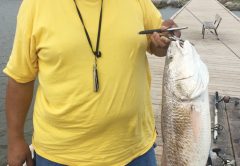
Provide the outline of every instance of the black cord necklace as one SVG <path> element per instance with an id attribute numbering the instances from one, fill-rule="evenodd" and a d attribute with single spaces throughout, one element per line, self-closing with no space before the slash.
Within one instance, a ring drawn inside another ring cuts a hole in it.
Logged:
<path id="1" fill-rule="evenodd" d="M 79 9 L 77 5 L 76 0 L 74 0 L 75 5 L 77 10 L 78 15 L 82 24 L 84 28 L 85 33 L 90 47 L 91 47 L 92 52 L 95 58 L 95 62 L 93 66 L 93 74 L 94 90 L 96 92 L 98 92 L 99 88 L 99 82 L 97 66 L 97 58 L 100 58 L 101 56 L 101 52 L 99 51 L 100 39 L 101 30 L 102 20 L 103 3 L 103 0 L 102 0 L 100 13 L 98 29 L 98 33 L 96 46 L 96 50 L 94 52 L 91 40 L 88 32 L 84 23 L 83 18 Z"/>

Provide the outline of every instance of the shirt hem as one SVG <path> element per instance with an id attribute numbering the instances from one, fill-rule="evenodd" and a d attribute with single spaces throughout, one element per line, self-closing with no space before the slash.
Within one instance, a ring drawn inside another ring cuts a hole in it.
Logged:
<path id="1" fill-rule="evenodd" d="M 142 151 L 138 152 L 134 155 L 132 157 L 128 157 L 128 158 L 120 163 L 114 164 L 110 166 L 124 166 L 128 164 L 135 159 L 140 156 L 146 153 L 153 145 L 155 141 L 157 136 L 156 131 L 154 131 L 154 133 L 152 141 L 150 141 L 150 142 Z M 51 161 L 56 162 L 60 164 L 71 166 L 78 166 L 78 164 L 69 162 L 67 164 L 66 161 L 58 158 L 56 158 L 52 156 L 50 156 L 44 152 L 36 148 L 35 147 L 34 142 L 33 140 L 33 145 L 34 149 L 39 156 L 40 154 L 40 156 L 45 158 Z M 90 163 L 89 166 L 92 166 Z"/>

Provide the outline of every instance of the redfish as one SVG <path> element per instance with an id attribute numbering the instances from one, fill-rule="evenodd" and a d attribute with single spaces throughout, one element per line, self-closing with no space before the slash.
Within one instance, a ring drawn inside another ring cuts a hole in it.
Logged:
<path id="1" fill-rule="evenodd" d="M 196 50 L 189 41 L 172 41 L 168 49 L 166 57 L 163 79 L 162 113 L 161 114 L 162 118 L 161 122 L 163 142 L 163 151 L 162 166 L 204 166 L 206 165 L 211 143 L 211 126 L 209 106 L 208 92 L 209 74 L 206 65 L 204 64 Z"/>

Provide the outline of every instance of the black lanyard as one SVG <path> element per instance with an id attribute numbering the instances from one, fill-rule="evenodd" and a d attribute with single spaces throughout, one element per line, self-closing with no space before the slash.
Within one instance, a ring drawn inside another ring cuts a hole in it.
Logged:
<path id="1" fill-rule="evenodd" d="M 74 1 L 77 11 L 78 14 L 82 24 L 84 28 L 87 39 L 92 51 L 96 58 L 97 56 L 97 58 L 101 57 L 101 52 L 99 51 L 100 37 L 101 31 L 102 17 L 103 1 L 104 0 L 102 0 L 100 13 L 99 22 L 98 29 L 98 33 L 96 47 L 96 51 L 93 50 L 93 48 L 90 37 L 85 25 L 80 11 L 77 5 L 76 0 L 74 0 Z"/>
<path id="2" fill-rule="evenodd" d="M 98 33 L 96 47 L 96 51 L 93 50 L 93 47 L 91 42 L 90 37 L 85 25 L 80 11 L 77 5 L 76 0 L 74 0 L 75 5 L 77 10 L 78 15 L 82 24 L 84 28 L 85 33 L 89 44 L 91 48 L 93 55 L 94 53 L 95 59 L 95 63 L 93 67 L 93 77 L 94 91 L 97 92 L 98 92 L 99 88 L 99 79 L 97 67 L 97 58 L 101 57 L 101 52 L 99 51 L 100 37 L 101 32 L 102 16 L 103 4 L 103 0 L 102 0 L 100 14 L 98 29 Z"/>

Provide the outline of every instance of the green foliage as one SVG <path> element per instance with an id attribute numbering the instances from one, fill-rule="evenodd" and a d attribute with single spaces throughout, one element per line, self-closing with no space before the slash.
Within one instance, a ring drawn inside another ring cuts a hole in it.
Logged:
<path id="1" fill-rule="evenodd" d="M 240 3 L 240 0 L 233 0 L 233 2 L 237 2 Z"/>
<path id="2" fill-rule="evenodd" d="M 153 1 L 154 5 L 158 8 L 166 8 L 164 7 L 170 6 L 176 8 L 180 8 L 186 4 L 189 0 L 174 0 L 170 1 L 166 0 L 163 0 L 159 1 Z"/>

